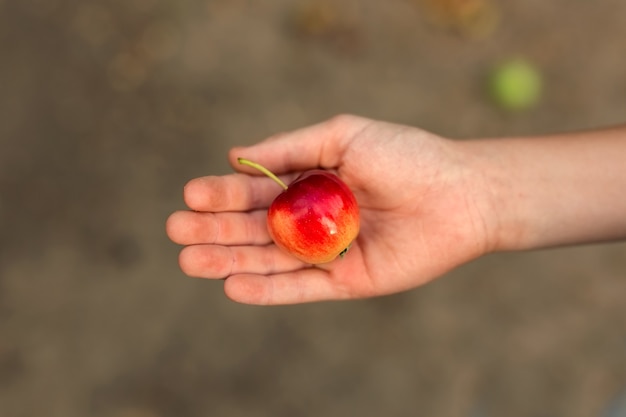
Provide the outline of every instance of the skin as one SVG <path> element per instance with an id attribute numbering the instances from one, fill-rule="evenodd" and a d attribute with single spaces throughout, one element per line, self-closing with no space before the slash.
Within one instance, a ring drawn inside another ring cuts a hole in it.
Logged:
<path id="1" fill-rule="evenodd" d="M 621 239 L 626 237 L 626 127 L 541 137 L 455 141 L 415 128 L 350 116 L 339 116 L 322 123 L 272 137 L 253 146 L 232 149 L 228 157 L 234 168 L 242 172 L 224 176 L 210 176 L 192 180 L 184 187 L 184 199 L 190 211 L 173 212 L 166 224 L 167 234 L 174 242 L 184 245 L 179 258 L 181 269 L 192 277 L 223 279 L 226 296 L 238 302 L 265 305 L 362 298 L 394 293 L 418 287 L 473 259 L 492 252 L 520 250 Z M 319 168 L 333 170 L 354 192 L 361 211 L 361 230 L 347 255 L 328 264 L 312 266 L 287 255 L 271 242 L 266 225 L 266 210 L 276 194 L 276 184 L 252 169 L 238 164 L 237 156 L 257 161 L 290 183 L 302 171 Z"/>

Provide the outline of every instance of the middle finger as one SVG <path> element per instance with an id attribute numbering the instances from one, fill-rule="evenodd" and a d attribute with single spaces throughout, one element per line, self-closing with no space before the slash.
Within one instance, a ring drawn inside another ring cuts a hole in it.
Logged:
<path id="1" fill-rule="evenodd" d="M 264 245 L 272 242 L 267 229 L 266 210 L 259 210 L 247 213 L 235 212 L 215 213 L 207 212 L 177 211 L 168 218 L 166 225 L 167 234 L 174 242 L 184 245 L 206 244 L 229 245 Z"/>

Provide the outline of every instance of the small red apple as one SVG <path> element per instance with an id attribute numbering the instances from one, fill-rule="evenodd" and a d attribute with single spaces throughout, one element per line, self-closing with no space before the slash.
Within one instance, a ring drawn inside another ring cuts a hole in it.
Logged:
<path id="1" fill-rule="evenodd" d="M 278 246 L 306 263 L 317 264 L 330 262 L 339 255 L 343 256 L 359 232 L 359 209 L 354 195 L 344 182 L 335 175 L 327 171 L 316 169 L 305 172 L 288 186 L 267 169 L 258 164 L 239 157 L 239 163 L 256 168 L 274 180 L 285 189 L 277 196 L 269 207 L 267 219 L 269 234 Z"/>

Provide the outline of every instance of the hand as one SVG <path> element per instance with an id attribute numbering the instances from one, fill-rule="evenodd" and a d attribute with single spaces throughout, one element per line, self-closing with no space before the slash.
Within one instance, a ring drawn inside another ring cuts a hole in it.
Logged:
<path id="1" fill-rule="evenodd" d="M 185 186 L 184 198 L 191 211 L 176 212 L 167 220 L 167 233 L 174 242 L 185 245 L 179 259 L 181 269 L 190 276 L 223 279 L 227 296 L 236 301 L 253 304 L 282 304 L 329 300 L 362 298 L 394 293 L 417 287 L 490 250 L 489 199 L 482 180 L 457 142 L 444 139 L 419 129 L 349 116 L 340 116 L 328 121 L 293 132 L 277 135 L 253 146 L 232 149 L 228 158 L 235 169 L 252 175 L 237 174 L 196 178 Z M 305 264 L 280 250 L 271 241 L 266 228 L 266 211 L 271 202 L 282 190 L 275 182 L 237 163 L 237 156 L 250 159 L 281 175 L 287 183 L 303 171 L 318 167 L 335 171 L 353 191 L 359 204 L 361 217 L 361 231 L 346 256 L 322 265 Z"/>

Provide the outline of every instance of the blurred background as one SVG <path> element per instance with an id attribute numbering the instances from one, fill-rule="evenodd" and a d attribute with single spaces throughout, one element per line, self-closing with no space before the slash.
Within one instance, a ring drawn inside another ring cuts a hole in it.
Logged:
<path id="1" fill-rule="evenodd" d="M 264 308 L 239 305 L 224 298 L 221 282 L 186 278 L 177 268 L 178 247 L 167 240 L 163 225 L 170 212 L 183 208 L 182 187 L 190 177 L 231 172 L 225 157 L 230 146 L 253 143 L 271 134 L 310 124 L 344 112 L 421 127 L 456 139 L 541 133 L 590 128 L 626 122 L 626 2 L 614 0 L 388 0 L 337 1 L 151 0 L 0 0 L 0 417 L 331 416 L 362 415 L 399 416 L 598 416 L 626 387 L 626 244 L 611 244 L 485 257 L 415 291 L 371 300 Z M 512 76 L 513 89 L 494 92 L 488 88 L 496 70 L 521 59 L 526 70 Z"/>

